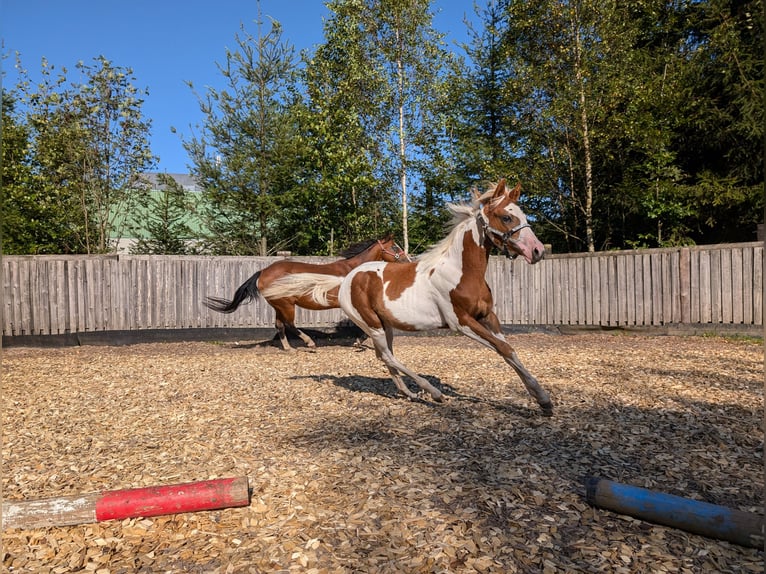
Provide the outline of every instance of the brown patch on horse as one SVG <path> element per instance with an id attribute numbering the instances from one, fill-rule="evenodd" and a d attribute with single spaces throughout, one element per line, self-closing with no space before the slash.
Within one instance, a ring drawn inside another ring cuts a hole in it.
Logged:
<path id="1" fill-rule="evenodd" d="M 463 240 L 462 263 L 463 273 L 457 286 L 450 292 L 449 296 L 461 324 L 465 324 L 461 316 L 460 311 L 474 318 L 481 318 L 492 312 L 493 302 L 491 292 L 485 279 L 485 275 L 489 252 L 485 247 L 476 245 L 471 233 L 465 233 Z M 484 264 L 476 265 L 477 261 Z M 472 268 L 477 272 L 470 272 Z"/>
<path id="2" fill-rule="evenodd" d="M 364 321 L 370 327 L 378 329 L 382 327 L 380 319 L 374 309 L 376 301 L 382 304 L 383 294 L 383 284 L 376 272 L 371 271 L 360 272 L 353 276 L 351 283 L 351 300 Z"/>
<path id="3" fill-rule="evenodd" d="M 416 263 L 406 265 L 402 264 L 396 266 L 386 265 L 383 270 L 383 284 L 388 283 L 385 293 L 386 297 L 392 301 L 397 300 L 407 288 L 411 287 L 415 283 L 417 267 Z"/>

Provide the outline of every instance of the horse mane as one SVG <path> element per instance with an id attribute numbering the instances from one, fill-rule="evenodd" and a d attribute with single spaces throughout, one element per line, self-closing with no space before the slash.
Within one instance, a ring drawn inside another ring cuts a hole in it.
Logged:
<path id="1" fill-rule="evenodd" d="M 369 239 L 360 241 L 349 246 L 338 254 L 346 259 L 349 259 L 360 254 L 368 249 L 373 245 L 379 241 L 384 242 L 390 239 L 390 233 L 378 239 Z"/>
<path id="2" fill-rule="evenodd" d="M 447 227 L 447 235 L 439 242 L 435 244 L 422 254 L 418 259 L 426 269 L 432 268 L 449 252 L 459 234 L 461 236 L 467 222 L 473 221 L 481 206 L 492 199 L 497 183 L 491 183 L 483 193 L 476 188 L 471 188 L 471 200 L 455 203 L 447 203 L 446 207 L 451 214 L 451 220 Z"/>
<path id="3" fill-rule="evenodd" d="M 451 215 L 451 221 L 447 226 L 447 234 L 442 240 L 435 244 L 422 254 L 418 259 L 425 269 L 430 269 L 449 252 L 458 237 L 462 237 L 463 232 L 466 224 L 472 222 L 480 206 L 480 202 L 476 198 L 470 202 L 451 203 L 447 203 L 446 206 Z"/>

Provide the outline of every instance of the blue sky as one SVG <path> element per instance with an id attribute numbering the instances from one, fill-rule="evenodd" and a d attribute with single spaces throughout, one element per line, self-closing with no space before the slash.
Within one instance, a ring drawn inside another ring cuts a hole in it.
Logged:
<path id="1" fill-rule="evenodd" d="M 154 154 L 160 156 L 158 170 L 173 173 L 188 173 L 188 158 L 182 144 L 182 137 L 189 138 L 191 127 L 202 121 L 196 96 L 185 83 L 190 80 L 201 94 L 206 86 L 223 86 L 216 64 L 225 62 L 225 48 L 235 49 L 235 35 L 243 24 L 253 34 L 259 8 L 255 0 L 186 1 L 138 0 L 127 2 L 80 0 L 0 0 L 0 35 L 2 39 L 2 53 L 9 56 L 2 61 L 4 88 L 16 85 L 15 53 L 19 51 L 24 66 L 35 81 L 40 78 L 41 60 L 44 56 L 56 69 L 67 68 L 70 80 L 75 80 L 74 74 L 76 62 L 92 63 L 94 58 L 103 55 L 116 66 L 133 69 L 136 87 L 149 90 L 143 108 L 144 115 L 152 120 L 151 148 Z M 265 20 L 268 15 L 283 24 L 283 39 L 294 45 L 297 51 L 323 42 L 323 20 L 329 14 L 322 0 L 261 0 L 261 10 Z M 447 35 L 446 42 L 465 41 L 464 16 L 473 17 L 473 0 L 434 0 L 435 28 Z"/>

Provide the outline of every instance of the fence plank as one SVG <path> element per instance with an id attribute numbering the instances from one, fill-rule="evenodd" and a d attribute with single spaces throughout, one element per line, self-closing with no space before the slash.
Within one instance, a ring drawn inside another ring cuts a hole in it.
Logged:
<path id="1" fill-rule="evenodd" d="M 721 263 L 721 322 L 729 324 L 733 321 L 733 299 L 732 288 L 733 280 L 731 251 L 727 250 L 725 251 L 720 251 Z"/>
<path id="2" fill-rule="evenodd" d="M 20 261 L 19 270 L 20 287 L 19 292 L 20 314 L 20 334 L 33 335 L 32 307 L 39 298 L 38 294 L 32 291 L 32 286 L 30 280 L 30 272 L 31 260 Z"/>
<path id="3" fill-rule="evenodd" d="M 680 291 L 679 295 L 680 299 L 680 323 L 688 323 L 692 322 L 692 310 L 691 295 L 692 291 L 691 272 L 691 252 L 687 247 L 680 250 L 679 259 L 679 285 Z"/>
<path id="4" fill-rule="evenodd" d="M 554 324 L 555 318 L 554 312 L 555 302 L 555 290 L 553 280 L 553 271 L 554 261 L 549 259 L 542 262 L 544 274 L 545 290 L 544 310 L 543 312 L 545 324 Z"/>
<path id="5" fill-rule="evenodd" d="M 629 278 L 628 280 L 627 256 L 620 256 L 615 258 L 616 268 L 616 291 L 617 299 L 618 319 L 617 324 L 622 325 L 628 324 L 628 296 L 630 292 L 628 289 Z"/>
<path id="6" fill-rule="evenodd" d="M 744 319 L 744 295 L 743 280 L 744 276 L 743 253 L 742 249 L 735 248 L 731 250 L 731 268 L 732 272 L 731 279 L 731 294 L 732 310 L 731 323 L 738 324 L 742 324 Z"/>
<path id="7" fill-rule="evenodd" d="M 613 257 L 606 257 L 605 261 L 607 268 L 607 275 L 608 279 L 607 283 L 608 293 L 608 325 L 619 325 L 619 314 L 618 293 L 619 291 L 617 275 L 617 260 Z"/>
<path id="8" fill-rule="evenodd" d="M 673 303 L 672 298 L 674 290 L 672 282 L 671 263 L 671 253 L 667 252 L 661 252 L 660 257 L 661 261 L 660 266 L 663 279 L 662 284 L 662 324 L 668 324 L 673 322 Z"/>
<path id="9" fill-rule="evenodd" d="M 3 333 L 14 335 L 14 325 L 13 312 L 15 308 L 12 291 L 12 265 L 4 260 L 2 263 L 2 283 L 3 325 L 2 323 Z"/>
<path id="10" fill-rule="evenodd" d="M 755 250 L 743 249 L 742 264 L 742 305 L 743 309 L 742 324 L 753 324 L 754 314 L 754 291 L 757 287 L 753 277 Z"/>
<path id="11" fill-rule="evenodd" d="M 753 267 L 753 323 L 757 325 L 763 325 L 764 316 L 763 301 L 764 288 L 763 279 L 764 258 L 765 252 L 762 244 L 754 248 Z"/>
<path id="12" fill-rule="evenodd" d="M 605 326 L 610 324 L 609 305 L 610 292 L 609 287 L 609 271 L 608 258 L 604 256 L 599 256 L 598 258 L 599 266 L 598 264 L 600 300 L 600 320 L 599 324 Z"/>
<path id="13" fill-rule="evenodd" d="M 717 250 L 710 253 L 710 278 L 711 300 L 711 323 L 720 323 L 722 315 L 722 292 L 721 294 L 722 285 L 721 252 Z"/>

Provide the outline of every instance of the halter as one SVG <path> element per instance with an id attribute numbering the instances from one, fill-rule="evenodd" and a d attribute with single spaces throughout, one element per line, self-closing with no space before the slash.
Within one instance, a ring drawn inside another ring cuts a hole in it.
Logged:
<path id="1" fill-rule="evenodd" d="M 381 240 L 377 240 L 378 243 L 383 253 L 385 253 L 389 255 L 395 259 L 398 263 L 403 254 L 408 263 L 412 261 L 409 255 L 397 244 L 393 242 L 393 246 L 399 250 L 399 252 L 392 251 L 385 248 Z"/>
<path id="2" fill-rule="evenodd" d="M 519 242 L 511 237 L 525 228 L 532 228 L 528 223 L 521 223 L 505 233 L 490 226 L 488 220 L 486 219 L 482 209 L 480 209 L 476 216 L 478 224 L 485 234 L 490 234 L 500 238 L 502 247 L 501 253 L 508 258 L 514 260 L 519 254 L 509 249 L 508 244 L 514 245 Z M 494 240 L 493 244 L 498 247 Z"/>

